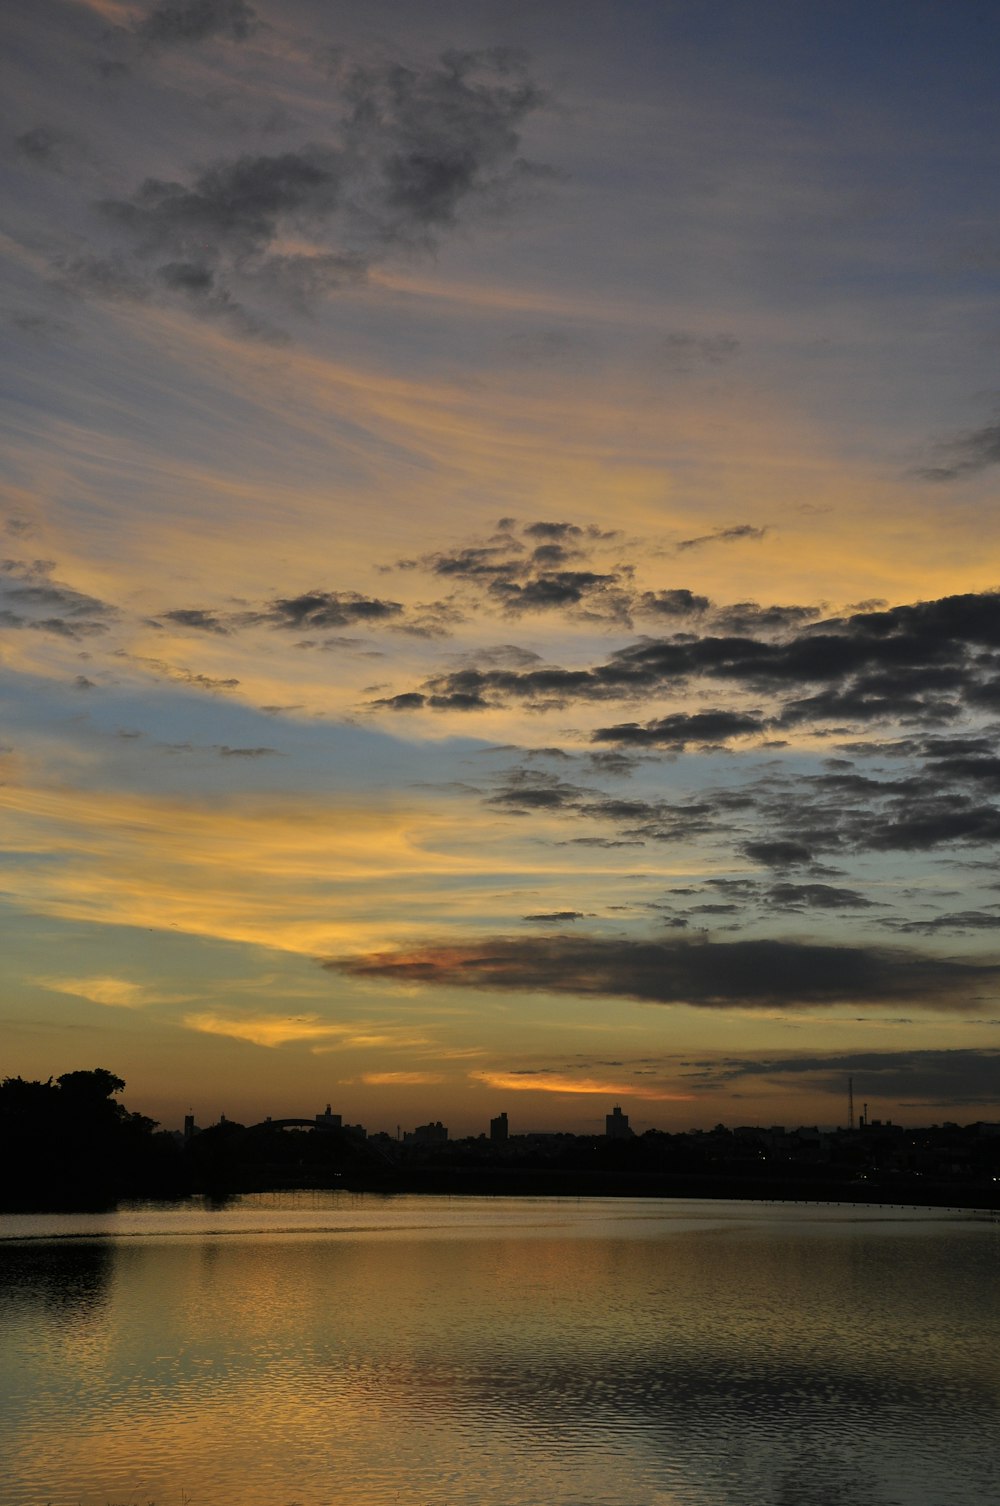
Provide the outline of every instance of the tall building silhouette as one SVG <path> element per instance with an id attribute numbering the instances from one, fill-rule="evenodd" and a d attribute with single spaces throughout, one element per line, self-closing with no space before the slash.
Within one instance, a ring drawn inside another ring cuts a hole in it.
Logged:
<path id="1" fill-rule="evenodd" d="M 633 1133 L 629 1126 L 628 1116 L 623 1113 L 620 1106 L 615 1105 L 611 1114 L 606 1115 L 606 1136 L 610 1139 L 627 1139 L 632 1137 Z"/>

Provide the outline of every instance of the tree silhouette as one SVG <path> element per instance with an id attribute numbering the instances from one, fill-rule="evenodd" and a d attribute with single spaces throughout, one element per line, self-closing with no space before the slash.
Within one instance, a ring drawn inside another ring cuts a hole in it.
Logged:
<path id="1" fill-rule="evenodd" d="M 130 1113 L 114 1096 L 125 1088 L 124 1080 L 104 1068 L 72 1071 L 46 1083 L 9 1077 L 0 1082 L 0 1140 L 6 1151 L 0 1176 L 0 1206 L 7 1209 L 97 1208 L 110 1206 L 120 1197 L 170 1189 L 174 1163 L 179 1161 L 171 1137 L 155 1134 L 156 1122 L 142 1115 Z"/>

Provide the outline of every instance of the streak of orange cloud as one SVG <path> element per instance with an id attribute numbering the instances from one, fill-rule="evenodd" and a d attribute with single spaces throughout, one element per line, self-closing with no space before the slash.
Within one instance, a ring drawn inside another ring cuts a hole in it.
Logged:
<path id="1" fill-rule="evenodd" d="M 655 1088 L 640 1088 L 633 1084 L 589 1078 L 572 1078 L 556 1073 L 525 1074 L 483 1071 L 470 1074 L 472 1078 L 491 1088 L 506 1091 L 532 1091 L 570 1095 L 601 1095 L 615 1097 L 632 1097 L 654 1101 L 688 1102 L 693 1100 L 694 1095 L 670 1092 Z"/>
<path id="2" fill-rule="evenodd" d="M 388 1071 L 362 1074 L 361 1081 L 368 1086 L 416 1086 L 440 1084 L 446 1080 L 442 1075 L 428 1072 Z"/>

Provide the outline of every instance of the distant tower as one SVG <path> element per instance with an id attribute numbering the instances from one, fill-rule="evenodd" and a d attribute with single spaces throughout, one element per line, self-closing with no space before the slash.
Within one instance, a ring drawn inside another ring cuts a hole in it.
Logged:
<path id="1" fill-rule="evenodd" d="M 490 1140 L 494 1143 L 503 1143 L 507 1141 L 509 1132 L 508 1117 L 505 1111 L 490 1120 Z"/>
<path id="2" fill-rule="evenodd" d="M 623 1113 L 619 1105 L 615 1105 L 611 1114 L 606 1115 L 606 1136 L 610 1139 L 627 1139 L 632 1137 L 632 1132 L 629 1126 L 628 1116 Z"/>
<path id="3" fill-rule="evenodd" d="M 848 1129 L 853 1130 L 855 1126 L 853 1091 L 853 1077 L 849 1077 L 848 1086 L 848 1105 L 849 1109 L 848 1124 Z"/>
<path id="4" fill-rule="evenodd" d="M 193 1112 L 185 1115 L 184 1120 L 184 1124 L 183 1137 L 185 1142 L 189 1142 L 194 1136 L 196 1132 L 194 1115 Z"/>

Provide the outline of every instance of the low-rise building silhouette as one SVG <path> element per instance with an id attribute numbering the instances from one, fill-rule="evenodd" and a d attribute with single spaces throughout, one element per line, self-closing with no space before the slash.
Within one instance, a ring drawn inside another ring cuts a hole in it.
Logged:
<path id="1" fill-rule="evenodd" d="M 404 1134 L 404 1144 L 426 1145 L 447 1143 L 449 1137 L 447 1129 L 439 1120 L 428 1124 L 416 1127 L 413 1131 L 409 1131 Z"/>

